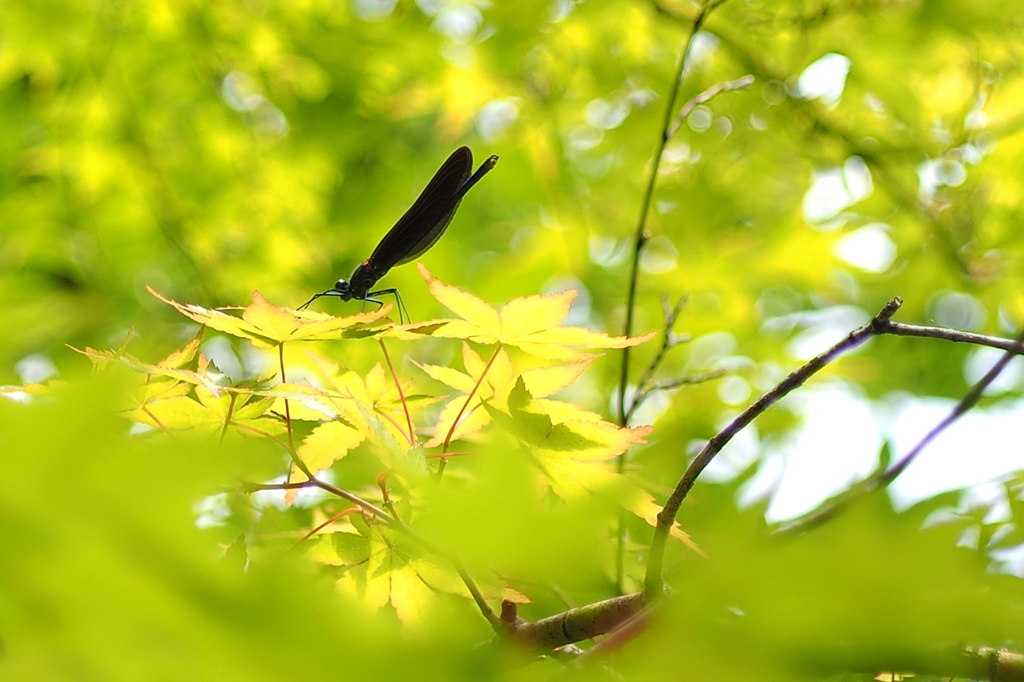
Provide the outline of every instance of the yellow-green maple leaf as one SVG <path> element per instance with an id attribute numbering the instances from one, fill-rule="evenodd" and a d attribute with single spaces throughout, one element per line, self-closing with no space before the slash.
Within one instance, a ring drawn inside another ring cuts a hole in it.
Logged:
<path id="1" fill-rule="evenodd" d="M 471 599 L 469 590 L 452 566 L 441 560 L 434 560 L 402 534 L 387 528 L 374 527 L 368 535 L 361 535 L 343 531 L 321 534 L 307 552 L 307 557 L 324 564 L 341 567 L 344 572 L 335 583 L 337 589 L 361 602 L 370 610 L 377 610 L 390 603 L 401 620 L 408 624 L 416 623 L 437 604 L 439 592 Z M 477 586 L 485 598 L 497 600 L 505 599 L 521 603 L 529 601 L 522 593 L 504 586 L 497 578 L 476 576 Z"/>
<path id="2" fill-rule="evenodd" d="M 250 393 L 227 390 L 212 392 L 203 385 L 190 386 L 181 383 L 178 388 L 189 387 L 193 395 L 183 394 L 178 390 L 166 392 L 127 412 L 126 416 L 135 421 L 171 431 L 192 430 L 211 433 L 226 432 L 230 426 L 238 428 L 245 434 L 280 435 L 285 431 L 280 419 L 265 416 L 273 404 L 271 399 L 261 398 Z"/>
<path id="3" fill-rule="evenodd" d="M 132 335 L 130 331 L 121 347 L 117 350 L 98 350 L 88 347 L 83 350 L 69 345 L 68 348 L 89 358 L 97 370 L 112 362 L 120 362 L 135 371 L 150 376 L 141 401 L 145 403 L 160 396 L 171 397 L 188 393 L 191 388 L 179 384 L 201 385 L 211 392 L 218 393 L 223 387 L 218 378 L 208 375 L 209 363 L 200 353 L 197 363 L 197 370 L 185 369 L 196 357 L 203 334 L 201 328 L 194 338 L 183 348 L 175 351 L 162 360 L 155 364 L 143 362 L 126 352 L 127 345 Z"/>
<path id="4" fill-rule="evenodd" d="M 274 388 L 273 394 L 280 400 L 289 399 L 289 410 L 294 416 L 321 421 L 328 419 L 333 420 L 317 427 L 298 449 L 299 458 L 314 472 L 327 468 L 365 440 L 369 441 L 376 456 L 380 458 L 385 468 L 401 475 L 419 477 L 423 463 L 410 452 L 412 441 L 399 393 L 378 362 L 364 377 L 352 371 L 343 371 L 339 365 L 310 353 L 324 388 L 291 384 Z M 305 475 L 294 466 L 289 480 L 298 481 L 305 480 Z M 278 411 L 283 412 L 283 405 L 278 405 Z"/>
<path id="5" fill-rule="evenodd" d="M 482 343 L 517 347 L 539 358 L 551 360 L 577 360 L 586 355 L 575 348 L 622 348 L 639 344 L 653 337 L 654 333 L 632 338 L 616 337 L 579 327 L 562 327 L 577 293 L 573 290 L 547 295 L 537 295 L 513 299 L 496 310 L 474 295 L 438 281 L 422 264 L 417 264 L 434 298 L 463 319 L 451 320 L 435 320 L 430 322 L 432 335 L 450 338 L 459 338 Z M 392 329 L 386 335 L 407 338 L 413 336 L 411 326 Z M 429 323 L 420 323 L 421 328 Z"/>
<path id="6" fill-rule="evenodd" d="M 494 399 L 504 403 L 520 377 L 533 395 L 543 399 L 569 386 L 588 368 L 595 358 L 588 354 L 573 362 L 536 367 L 517 374 L 512 362 L 504 349 L 498 349 L 489 367 L 469 345 L 463 342 L 463 363 L 467 371 L 463 373 L 451 368 L 417 363 L 429 376 L 467 395 L 479 384 L 468 404 L 465 395 L 456 396 L 445 405 L 435 425 L 432 438 L 424 447 L 435 447 L 443 443 L 456 418 L 460 419 L 458 433 L 460 437 L 467 437 L 477 432 L 491 421 L 487 412 L 478 409 L 481 403 Z M 558 401 L 544 401 L 544 405 L 559 403 L 554 409 L 561 414 L 566 414 L 575 407 Z M 573 413 L 581 416 L 585 414 L 599 420 L 597 415 L 580 411 Z"/>
<path id="7" fill-rule="evenodd" d="M 337 317 L 309 310 L 296 310 L 273 305 L 258 291 L 253 291 L 253 303 L 242 310 L 241 318 L 229 315 L 223 310 L 239 310 L 239 308 L 209 309 L 193 304 L 183 304 L 166 298 L 148 286 L 150 293 L 162 301 L 176 308 L 182 314 L 199 323 L 218 331 L 249 340 L 261 347 L 274 347 L 288 341 L 309 340 L 328 340 L 342 338 L 358 338 L 376 335 L 391 326 L 391 321 L 386 317 L 394 305 L 388 304 L 378 310 L 345 317 Z"/>
<path id="8" fill-rule="evenodd" d="M 563 499 L 571 501 L 585 495 L 601 494 L 613 489 L 620 504 L 654 527 L 659 509 L 651 495 L 636 484 L 613 469 L 612 462 L 634 444 L 639 443 L 654 429 L 650 426 L 621 427 L 602 420 L 573 419 L 562 421 L 555 420 L 542 403 L 532 397 L 522 381 L 518 381 L 509 396 L 507 414 L 498 410 L 498 402 L 487 406 L 489 412 L 504 424 L 505 428 L 519 439 L 536 462 L 552 492 Z M 677 524 L 672 530 L 672 535 L 697 551 L 702 551 Z"/>

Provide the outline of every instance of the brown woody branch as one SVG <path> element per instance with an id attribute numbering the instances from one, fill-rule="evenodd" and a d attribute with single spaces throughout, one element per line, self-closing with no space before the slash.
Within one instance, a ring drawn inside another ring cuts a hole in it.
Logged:
<path id="1" fill-rule="evenodd" d="M 980 380 L 975 383 L 944 419 L 929 431 L 911 450 L 892 466 L 885 470 L 881 470 L 850 489 L 830 500 L 828 504 L 781 528 L 780 533 L 800 532 L 828 520 L 853 501 L 887 486 L 904 472 L 907 468 L 936 437 L 977 404 L 984 392 L 1006 367 L 1013 358 L 1024 351 L 1024 332 L 1015 340 L 983 338 L 1001 343 L 998 347 L 1006 346 L 1006 352 Z M 894 331 L 895 323 L 888 322 L 881 333 L 889 334 L 936 337 L 954 341 L 965 341 L 961 337 L 964 333 L 932 328 L 915 328 L 910 325 L 899 325 L 901 332 Z M 949 332 L 946 334 L 906 334 L 907 329 L 927 330 L 931 332 Z M 995 345 L 990 342 L 982 345 Z"/>
<path id="2" fill-rule="evenodd" d="M 503 602 L 500 619 L 505 633 L 510 640 L 530 651 L 543 652 L 611 632 L 634 617 L 644 607 L 644 599 L 641 592 L 612 598 L 585 606 L 572 609 L 531 623 L 518 616 L 516 604 L 509 601 Z"/>
<path id="3" fill-rule="evenodd" d="M 968 649 L 961 658 L 961 668 L 955 671 L 945 671 L 941 673 L 943 676 L 951 674 L 960 677 L 977 680 L 987 680 L 991 682 L 1024 682 L 1024 654 L 986 647 L 981 647 L 974 649 Z"/>
<path id="4" fill-rule="evenodd" d="M 811 377 L 840 355 L 861 345 L 869 339 L 884 332 L 885 326 L 902 304 L 902 300 L 898 297 L 890 301 L 868 325 L 852 332 L 844 339 L 791 374 L 777 386 L 764 395 L 709 441 L 683 474 L 658 517 L 645 578 L 644 592 L 651 599 L 657 598 L 663 591 L 663 565 L 666 542 L 682 503 L 704 469 L 732 438 L 783 397 L 804 384 Z"/>
<path id="5" fill-rule="evenodd" d="M 784 396 L 803 385 L 808 379 L 840 355 L 857 347 L 872 337 L 885 334 L 937 338 L 957 342 L 964 342 L 1004 349 L 1006 353 L 981 380 L 974 385 L 945 419 L 934 428 L 906 455 L 890 469 L 880 472 L 837 498 L 829 505 L 785 528 L 784 532 L 799 530 L 827 519 L 852 499 L 886 486 L 899 476 L 935 437 L 977 403 L 984 391 L 1003 370 L 1014 356 L 1024 353 L 1024 333 L 1015 340 L 1001 339 L 952 330 L 895 323 L 890 319 L 903 303 L 897 296 L 867 325 L 852 332 L 844 339 L 794 372 L 740 415 L 722 431 L 710 440 L 686 470 L 659 515 L 645 579 L 645 594 L 654 599 L 663 591 L 663 565 L 666 540 L 683 501 L 704 469 L 733 437 Z"/>

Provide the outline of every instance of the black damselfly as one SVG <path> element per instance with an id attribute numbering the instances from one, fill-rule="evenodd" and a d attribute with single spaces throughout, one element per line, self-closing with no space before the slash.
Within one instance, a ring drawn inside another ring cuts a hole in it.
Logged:
<path id="1" fill-rule="evenodd" d="M 391 268 L 414 260 L 436 243 L 450 223 L 463 196 L 488 172 L 496 165 L 499 157 L 491 155 L 470 177 L 472 154 L 468 147 L 463 146 L 456 150 L 439 169 L 416 201 L 383 238 L 370 256 L 356 268 L 349 280 L 339 279 L 331 289 L 317 294 L 298 308 L 303 309 L 320 297 L 338 297 L 344 301 L 357 300 L 384 305 L 376 296 L 394 295 L 398 304 L 400 320 L 409 317 L 397 289 L 391 288 L 371 291 L 371 289 Z"/>

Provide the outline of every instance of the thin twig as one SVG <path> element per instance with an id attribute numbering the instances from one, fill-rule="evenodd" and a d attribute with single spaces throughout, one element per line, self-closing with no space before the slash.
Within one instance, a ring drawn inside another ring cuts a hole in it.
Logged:
<path id="1" fill-rule="evenodd" d="M 662 363 L 668 351 L 679 343 L 679 337 L 673 333 L 673 327 L 687 301 L 685 296 L 678 301 L 675 306 L 669 306 L 667 296 L 662 296 L 662 303 L 665 319 L 661 344 L 656 354 L 638 381 L 625 416 L 623 425 L 628 424 L 648 393 L 647 386 Z"/>
<path id="2" fill-rule="evenodd" d="M 342 517 L 359 511 L 357 507 L 350 507 L 334 515 L 325 521 L 319 524 L 310 530 L 297 542 L 290 549 L 295 550 L 324 528 L 330 525 Z"/>
<path id="3" fill-rule="evenodd" d="M 671 380 L 656 383 L 645 389 L 638 389 L 634 397 L 634 405 L 631 407 L 629 415 L 631 419 L 637 407 L 649 396 L 657 392 L 677 389 L 685 385 L 694 385 L 707 382 L 726 375 L 728 371 L 724 369 L 716 369 L 700 374 L 681 377 Z"/>
<path id="4" fill-rule="evenodd" d="M 396 519 L 388 513 L 375 505 L 355 495 L 319 479 L 311 475 L 308 480 L 299 482 L 290 482 L 275 484 L 263 484 L 244 482 L 240 486 L 242 491 L 248 493 L 265 490 L 289 490 L 313 487 L 317 487 L 347 500 L 378 517 L 385 523 L 391 525 L 395 524 Z"/>
<path id="5" fill-rule="evenodd" d="M 889 322 L 886 327 L 885 333 L 900 336 L 935 338 L 951 341 L 991 347 L 1007 351 L 1012 351 L 1016 354 L 1024 354 L 1024 350 L 1020 348 L 1015 340 L 988 336 L 943 328 L 905 324 L 894 322 Z"/>
<path id="6" fill-rule="evenodd" d="M 465 456 L 470 456 L 476 453 L 465 451 L 450 451 L 448 452 L 438 453 L 426 455 L 424 458 L 428 460 L 433 459 L 438 459 Z"/>
<path id="7" fill-rule="evenodd" d="M 400 521 L 379 507 L 347 491 L 319 479 L 312 475 L 309 480 L 313 485 L 342 498 L 347 500 L 378 517 L 387 524 L 396 527 L 405 527 Z"/>
<path id="8" fill-rule="evenodd" d="M 288 449 L 288 444 L 282 440 L 262 429 L 257 428 L 243 422 L 241 422 L 236 424 L 236 428 L 243 429 L 249 431 L 274 442 L 287 451 Z"/>
<path id="9" fill-rule="evenodd" d="M 985 375 L 971 387 L 946 417 L 936 425 L 905 455 L 888 469 L 880 471 L 832 499 L 824 506 L 780 528 L 778 534 L 798 533 L 821 524 L 833 517 L 853 501 L 886 487 L 902 474 L 906 469 L 935 438 L 976 405 L 985 390 L 1005 368 L 1010 361 L 1024 350 L 1024 331 L 1014 340 L 1009 342 L 1009 346 L 1001 357 Z M 889 323 L 882 328 L 882 333 L 888 334 L 892 332 L 893 323 Z M 955 341 L 962 341 L 962 338 L 951 338 L 945 335 L 935 335 L 935 337 Z M 904 328 L 908 325 L 899 325 Z"/>
<path id="10" fill-rule="evenodd" d="M 674 306 L 670 306 L 667 296 L 662 296 L 662 305 L 665 318 L 663 329 L 662 342 L 656 354 L 639 380 L 631 398 L 625 420 L 626 424 L 630 423 L 636 412 L 650 395 L 658 391 L 669 390 L 688 384 L 695 384 L 715 378 L 725 372 L 717 371 L 695 376 L 678 378 L 673 380 L 651 384 L 654 375 L 660 367 L 669 350 L 690 339 L 689 335 L 676 335 L 673 328 L 688 298 L 683 296 Z"/>
<path id="11" fill-rule="evenodd" d="M 837 357 L 861 345 L 869 339 L 883 333 L 887 322 L 903 303 L 898 296 L 888 303 L 867 325 L 850 333 L 842 340 L 795 371 L 741 414 L 709 441 L 685 471 L 657 518 L 657 524 L 652 542 L 643 592 L 651 599 L 657 598 L 663 591 L 663 566 L 666 541 L 682 503 L 704 469 L 731 439 L 760 415 L 789 393 L 803 385 L 812 376 L 825 367 Z"/>
<path id="12" fill-rule="evenodd" d="M 390 424 L 400 433 L 408 439 L 408 434 L 404 431 L 404 427 L 398 423 L 396 419 L 386 412 L 386 411 L 375 406 L 373 412 L 378 418 L 385 421 Z M 410 446 L 414 445 L 410 440 Z"/>
<path id="13" fill-rule="evenodd" d="M 960 400 L 948 416 L 938 424 L 905 456 L 882 475 L 880 482 L 883 487 L 889 484 L 902 473 L 927 445 L 931 443 L 935 437 L 977 404 L 983 393 L 1014 358 L 1018 354 L 1024 351 L 1024 331 L 1016 339 L 1013 344 L 981 379 L 973 385 L 966 395 Z"/>
<path id="14" fill-rule="evenodd" d="M 754 83 L 755 79 L 753 75 L 749 74 L 738 79 L 719 83 L 690 99 L 682 108 L 670 127 L 668 137 L 673 137 L 687 117 L 699 104 L 703 104 L 724 92 L 732 91 L 749 88 Z"/>
<path id="15" fill-rule="evenodd" d="M 291 490 L 312 487 L 315 485 L 312 481 L 306 480 L 299 482 L 277 483 L 265 484 L 243 481 L 239 487 L 241 491 L 248 494 L 254 492 L 268 490 Z"/>

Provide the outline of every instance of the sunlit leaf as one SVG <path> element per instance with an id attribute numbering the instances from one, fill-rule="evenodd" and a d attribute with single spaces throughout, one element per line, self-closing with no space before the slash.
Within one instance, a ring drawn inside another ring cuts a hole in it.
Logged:
<path id="1" fill-rule="evenodd" d="M 422 367 L 430 376 L 468 395 L 473 392 L 472 399 L 457 395 L 446 404 L 435 426 L 433 437 L 424 445 L 429 448 L 441 445 L 458 417 L 459 421 L 457 432 L 459 437 L 471 437 L 490 421 L 488 413 L 479 409 L 484 402 L 494 399 L 499 402 L 506 401 L 520 379 L 505 349 L 498 349 L 490 361 L 490 368 L 469 345 L 463 343 L 463 359 L 469 374 L 464 374 L 453 369 L 430 366 Z M 521 381 L 537 386 L 541 396 L 550 395 L 568 386 L 584 372 L 592 361 L 593 357 L 587 357 L 580 361 L 558 365 L 553 364 L 527 370 L 521 376 Z M 550 405 L 553 410 L 564 417 L 563 421 L 573 418 L 601 418 L 569 405 L 563 405 L 555 401 L 544 401 L 544 405 Z"/>
<path id="2" fill-rule="evenodd" d="M 367 560 L 370 550 L 370 541 L 365 537 L 358 534 L 345 532 L 321 533 L 310 545 L 304 554 L 315 562 L 336 566 L 352 566 Z"/>
<path id="3" fill-rule="evenodd" d="M 436 336 L 465 339 L 483 343 L 500 343 L 506 346 L 515 346 L 537 357 L 554 360 L 580 360 L 586 356 L 572 346 L 606 348 L 623 348 L 637 345 L 654 337 L 654 332 L 634 338 L 613 337 L 578 327 L 564 328 L 559 326 L 568 314 L 577 292 L 570 291 L 544 296 L 533 296 L 516 299 L 497 311 L 472 295 L 437 280 L 423 265 L 419 264 L 419 268 L 433 295 L 448 308 L 463 318 L 463 322 L 455 321 L 435 331 Z"/>
<path id="4" fill-rule="evenodd" d="M 329 467 L 336 461 L 344 457 L 365 439 L 365 434 L 340 422 L 329 422 L 316 427 L 297 449 L 298 456 L 314 474 Z M 305 479 L 304 473 L 294 468 L 290 480 L 298 482 Z"/>
<path id="5" fill-rule="evenodd" d="M 324 340 L 352 337 L 370 336 L 386 328 L 389 322 L 384 322 L 392 306 L 385 306 L 378 310 L 341 318 L 306 310 L 297 310 L 271 305 L 258 290 L 253 292 L 253 303 L 243 310 L 240 318 L 229 315 L 219 309 L 209 309 L 193 304 L 182 304 L 164 297 L 150 288 L 150 293 L 196 322 L 225 333 L 247 339 L 260 346 L 272 347 L 288 341 L 311 340 Z"/>

